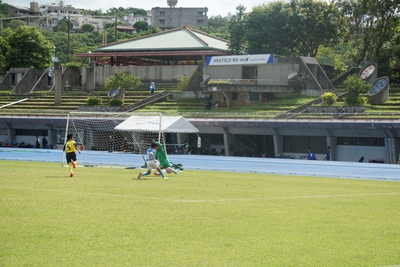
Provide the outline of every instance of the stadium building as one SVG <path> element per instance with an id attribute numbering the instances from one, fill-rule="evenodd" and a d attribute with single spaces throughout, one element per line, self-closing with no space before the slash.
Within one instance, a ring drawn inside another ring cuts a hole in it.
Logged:
<path id="1" fill-rule="evenodd" d="M 176 75 L 185 75 L 191 77 L 194 70 L 200 74 L 194 82 L 197 86 L 171 95 L 177 98 L 197 97 L 202 101 L 208 99 L 219 102 L 221 106 L 226 108 L 263 102 L 286 95 L 297 93 L 315 96 L 317 102 L 323 93 L 335 91 L 335 84 L 340 78 L 333 80 L 328 79 L 319 63 L 313 58 L 304 57 L 288 58 L 271 55 L 229 55 L 227 47 L 228 41 L 197 31 L 185 26 L 160 33 L 101 46 L 92 53 L 78 54 L 74 56 L 90 58 L 91 64 L 81 70 L 82 87 L 88 92 L 92 93 L 104 86 L 104 80 L 113 75 L 119 70 L 141 77 L 144 83 L 155 80 L 157 84 L 176 81 Z M 321 161 L 328 145 L 332 150 L 332 160 L 356 162 L 363 156 L 366 160 L 375 159 L 379 162 L 397 163 L 400 144 L 400 123 L 399 116 L 389 116 L 371 115 L 359 119 L 356 115 L 362 111 L 356 109 L 348 110 L 340 117 L 331 116 L 334 112 L 327 110 L 312 110 L 310 105 L 304 105 L 275 116 L 256 116 L 239 114 L 234 118 L 214 117 L 198 114 L 188 114 L 184 117 L 198 130 L 202 140 L 201 149 L 197 149 L 197 134 L 181 133 L 167 136 L 167 143 L 180 144 L 187 139 L 191 147 L 199 153 L 230 156 L 241 156 L 298 158 L 306 153 L 309 146 Z M 61 148 L 64 141 L 67 119 L 66 115 L 47 116 L 17 115 L 6 113 L 7 106 L 3 105 L 0 120 L 0 141 L 11 140 L 16 143 L 33 143 L 35 135 L 47 135 L 52 148 Z M 370 79 L 373 90 L 378 68 L 370 69 L 357 71 L 366 80 Z M 22 75 L 15 86 L 23 96 L 33 89 L 28 86 L 18 87 L 18 83 L 37 84 L 28 80 L 28 75 Z M 376 91 L 388 92 L 388 82 Z M 97 134 L 95 130 L 87 128 L 87 137 Z M 60 81 L 59 90 L 66 84 Z M 3 83 L 11 79 L 6 76 Z"/>

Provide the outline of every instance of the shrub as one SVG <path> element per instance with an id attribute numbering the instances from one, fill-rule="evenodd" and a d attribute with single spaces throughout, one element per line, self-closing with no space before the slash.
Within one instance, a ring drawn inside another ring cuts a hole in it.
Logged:
<path id="1" fill-rule="evenodd" d="M 183 90 L 184 88 L 188 86 L 189 82 L 189 78 L 185 75 L 182 75 L 180 74 L 175 77 L 176 78 L 178 82 L 177 86 L 179 90 Z"/>
<path id="2" fill-rule="evenodd" d="M 363 104 L 365 103 L 365 99 L 361 97 L 360 98 L 360 94 L 365 93 L 370 89 L 371 85 L 370 85 L 365 82 L 360 78 L 359 79 L 356 75 L 352 75 L 347 78 L 343 84 L 344 84 L 345 88 L 348 92 L 345 99 L 345 103 L 348 105 L 358 105 Z"/>
<path id="3" fill-rule="evenodd" d="M 228 84 L 232 84 L 230 81 L 226 80 L 211 80 L 211 81 L 207 83 L 210 85 L 219 85 Z"/>
<path id="4" fill-rule="evenodd" d="M 337 97 L 335 93 L 329 92 L 325 92 L 327 93 L 324 93 L 321 97 L 324 103 L 328 105 L 332 105 L 332 104 L 336 103 L 337 99 Z"/>
<path id="5" fill-rule="evenodd" d="M 100 98 L 87 98 L 86 101 L 87 105 L 91 106 L 100 105 L 102 104 L 102 99 Z"/>
<path id="6" fill-rule="evenodd" d="M 122 106 L 123 104 L 123 100 L 118 98 L 113 98 L 109 100 L 109 105 L 112 106 Z"/>

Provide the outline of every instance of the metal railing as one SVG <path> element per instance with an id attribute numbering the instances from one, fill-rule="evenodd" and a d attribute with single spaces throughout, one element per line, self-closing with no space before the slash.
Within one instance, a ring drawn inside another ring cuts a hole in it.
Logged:
<path id="1" fill-rule="evenodd" d="M 297 113 L 279 112 L 214 112 L 210 111 L 210 112 L 205 111 L 203 112 L 161 112 L 165 116 L 182 116 L 186 118 L 224 119 L 243 119 L 266 120 L 277 120 L 281 121 L 288 120 L 325 120 L 338 121 L 361 120 L 400 120 L 400 112 L 382 112 L 350 113 L 346 113 L 342 116 L 336 116 L 339 114 L 333 113 L 315 113 L 301 112 Z M 72 111 L 62 110 L 12 110 L 0 109 L 0 116 L 14 117 L 29 116 L 27 117 L 35 116 L 66 116 Z M 283 119 L 280 115 L 286 115 Z"/>

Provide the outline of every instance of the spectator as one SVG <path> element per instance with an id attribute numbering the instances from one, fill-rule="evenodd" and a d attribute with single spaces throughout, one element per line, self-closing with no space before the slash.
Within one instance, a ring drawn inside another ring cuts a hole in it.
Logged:
<path id="1" fill-rule="evenodd" d="M 308 148 L 307 157 L 308 160 L 316 160 L 316 156 L 315 155 L 312 151 L 311 148 Z"/>
<path id="2" fill-rule="evenodd" d="M 210 100 L 207 100 L 205 107 L 206 110 L 213 108 L 212 107 Z"/>
<path id="3" fill-rule="evenodd" d="M 47 141 L 46 136 L 43 136 L 41 146 L 42 144 L 42 148 L 47 149 L 48 147 L 48 139 Z"/>
<path id="4" fill-rule="evenodd" d="M 39 136 L 37 135 L 34 137 L 36 138 L 35 141 L 35 148 L 40 148 L 41 147 L 40 140 Z"/>
<path id="5" fill-rule="evenodd" d="M 149 89 L 151 93 L 154 93 L 155 89 L 155 84 L 153 80 L 152 80 L 150 84 L 150 88 Z"/>
<path id="6" fill-rule="evenodd" d="M 327 147 L 326 155 L 323 160 L 329 161 L 330 160 L 331 148 L 332 147 L 328 146 Z"/>

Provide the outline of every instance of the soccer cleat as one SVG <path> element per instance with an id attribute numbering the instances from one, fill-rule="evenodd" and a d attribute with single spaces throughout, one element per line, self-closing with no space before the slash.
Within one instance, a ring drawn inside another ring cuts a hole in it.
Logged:
<path id="1" fill-rule="evenodd" d="M 142 177 L 142 173 L 139 173 L 137 177 L 137 179 L 140 179 Z"/>
<path id="2" fill-rule="evenodd" d="M 72 173 L 70 173 L 70 177 L 73 177 L 74 174 Z"/>
<path id="3" fill-rule="evenodd" d="M 165 176 L 162 178 L 166 180 L 169 178 Z"/>
<path id="4" fill-rule="evenodd" d="M 71 161 L 72 166 L 75 170 L 76 166 L 76 165 L 74 161 Z"/>

